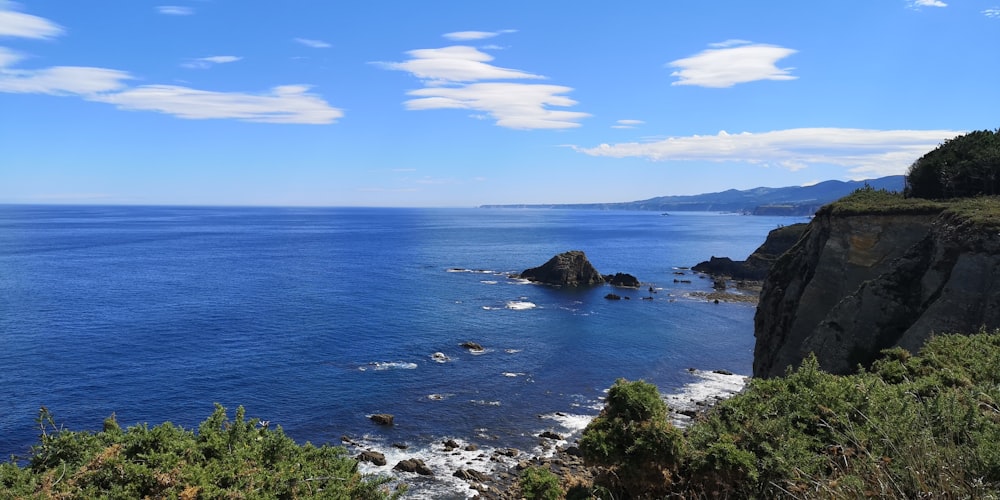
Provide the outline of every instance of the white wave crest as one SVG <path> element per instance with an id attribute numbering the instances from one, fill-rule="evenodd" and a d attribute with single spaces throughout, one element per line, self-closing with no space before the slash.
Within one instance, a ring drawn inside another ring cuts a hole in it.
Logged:
<path id="1" fill-rule="evenodd" d="M 743 390 L 748 380 L 746 376 L 724 372 L 695 370 L 690 372 L 700 380 L 684 385 L 679 393 L 665 395 L 664 399 L 672 411 L 672 423 L 679 427 L 685 427 L 690 421 L 690 417 L 676 413 L 680 410 L 697 410 L 701 406 L 731 397 Z"/>
<path id="2" fill-rule="evenodd" d="M 398 361 L 400 362 L 370 362 L 368 366 L 377 371 L 391 370 L 394 369 L 415 369 L 419 366 L 415 363 Z M 365 371 L 362 366 L 362 371 Z"/>
<path id="3" fill-rule="evenodd" d="M 536 304 L 529 301 L 522 301 L 508 301 L 505 306 L 506 309 L 515 310 L 527 310 L 536 308 L 538 306 Z"/>
<path id="4" fill-rule="evenodd" d="M 518 372 L 503 372 L 502 374 L 504 377 L 513 378 L 519 377 L 526 376 L 526 373 Z"/>
<path id="5" fill-rule="evenodd" d="M 476 400 L 470 400 L 471 403 L 482 406 L 492 406 L 497 407 L 501 406 L 501 402 L 499 401 Z"/>
<path id="6" fill-rule="evenodd" d="M 451 360 L 447 355 L 441 352 L 436 352 L 431 355 L 432 360 L 438 363 L 446 363 Z"/>

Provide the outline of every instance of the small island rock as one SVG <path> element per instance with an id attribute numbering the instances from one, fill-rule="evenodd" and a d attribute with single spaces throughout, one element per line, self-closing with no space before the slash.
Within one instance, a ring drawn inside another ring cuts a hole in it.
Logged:
<path id="1" fill-rule="evenodd" d="M 538 267 L 527 269 L 520 274 L 520 278 L 540 283 L 561 286 L 587 286 L 601 284 L 605 282 L 604 278 L 589 261 L 583 251 L 573 250 L 556 255 L 544 264 Z"/>

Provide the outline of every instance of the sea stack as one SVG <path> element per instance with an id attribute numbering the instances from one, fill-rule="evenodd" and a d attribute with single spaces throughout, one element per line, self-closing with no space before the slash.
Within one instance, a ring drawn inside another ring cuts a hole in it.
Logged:
<path id="1" fill-rule="evenodd" d="M 544 264 L 538 267 L 527 269 L 520 274 L 521 278 L 540 283 L 559 286 L 591 286 L 605 283 L 605 279 L 588 260 L 584 252 L 577 250 L 573 250 L 556 255 Z"/>

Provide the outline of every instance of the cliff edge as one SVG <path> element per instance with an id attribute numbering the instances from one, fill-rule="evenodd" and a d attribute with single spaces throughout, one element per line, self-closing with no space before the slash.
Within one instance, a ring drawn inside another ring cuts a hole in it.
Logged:
<path id="1" fill-rule="evenodd" d="M 1000 327 L 1000 215 L 1000 198 L 974 198 L 945 203 L 907 199 L 888 193 L 866 193 L 850 196 L 820 209 L 796 244 L 776 261 L 764 283 L 754 321 L 756 341 L 753 368 L 754 377 L 782 376 L 789 366 L 798 366 L 809 352 L 815 353 L 823 370 L 840 374 L 853 372 L 859 365 L 868 367 L 883 349 L 899 346 L 915 353 L 933 333 L 970 333 Z"/>

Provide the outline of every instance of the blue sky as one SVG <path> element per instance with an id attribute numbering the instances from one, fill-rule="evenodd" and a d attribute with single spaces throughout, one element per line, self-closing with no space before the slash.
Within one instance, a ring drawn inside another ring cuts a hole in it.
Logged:
<path id="1" fill-rule="evenodd" d="M 1000 127 L 1000 0 L 692 1 L 643 0 L 623 2 L 572 1 L 284 2 L 248 0 L 0 1 L 0 203 L 62 203 L 363 206 L 474 206 L 479 204 L 609 202 L 767 186 L 803 185 L 830 179 L 862 179 L 904 173 L 911 162 L 948 138 L 967 131 Z"/>

